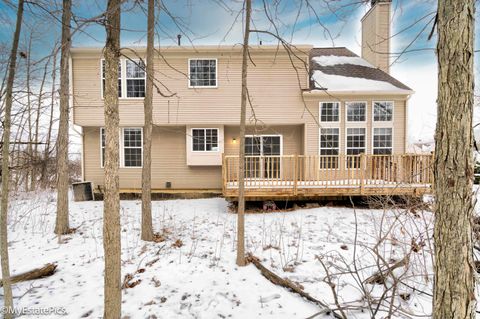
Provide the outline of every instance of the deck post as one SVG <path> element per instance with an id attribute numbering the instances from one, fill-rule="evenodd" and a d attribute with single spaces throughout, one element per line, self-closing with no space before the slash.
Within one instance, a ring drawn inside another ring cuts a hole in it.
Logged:
<path id="1" fill-rule="evenodd" d="M 225 153 L 222 153 L 222 192 L 225 197 L 226 183 L 226 171 L 227 167 L 226 166 L 226 162 Z"/>
<path id="2" fill-rule="evenodd" d="M 294 180 L 294 195 L 297 196 L 298 192 L 298 172 L 298 156 L 299 155 L 295 154 L 294 159 L 294 172 L 293 176 Z"/>
<path id="3" fill-rule="evenodd" d="M 364 194 L 364 190 L 366 167 L 366 156 L 363 152 L 360 156 L 360 194 L 362 195 Z"/>

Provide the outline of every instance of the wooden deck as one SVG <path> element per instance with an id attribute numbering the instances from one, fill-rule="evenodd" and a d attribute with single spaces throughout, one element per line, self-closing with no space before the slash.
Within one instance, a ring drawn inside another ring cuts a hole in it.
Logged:
<path id="1" fill-rule="evenodd" d="M 433 154 L 368 155 L 359 155 L 317 156 L 294 155 L 274 156 L 247 156 L 245 160 L 245 198 L 306 198 L 340 196 L 397 195 L 410 195 L 417 196 L 431 192 L 433 177 L 432 165 L 433 161 Z M 239 156 L 223 156 L 223 185 L 222 192 L 225 197 L 234 199 L 238 196 Z"/>

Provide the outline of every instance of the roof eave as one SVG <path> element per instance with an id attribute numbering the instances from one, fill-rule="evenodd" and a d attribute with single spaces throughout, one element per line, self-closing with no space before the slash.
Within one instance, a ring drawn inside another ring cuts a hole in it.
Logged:
<path id="1" fill-rule="evenodd" d="M 305 97 L 320 97 L 331 96 L 329 97 L 352 95 L 367 95 L 380 96 L 391 95 L 406 96 L 411 95 L 416 92 L 412 90 L 401 90 L 403 89 L 395 90 L 359 90 L 337 91 L 324 90 L 318 89 L 313 90 L 306 90 L 302 92 Z"/>

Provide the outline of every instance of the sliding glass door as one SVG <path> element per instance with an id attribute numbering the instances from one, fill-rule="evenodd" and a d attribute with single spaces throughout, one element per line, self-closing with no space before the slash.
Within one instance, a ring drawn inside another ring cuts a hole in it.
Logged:
<path id="1" fill-rule="evenodd" d="M 246 136 L 245 145 L 245 153 L 246 157 L 245 162 L 245 178 L 259 178 L 263 179 L 276 178 L 280 178 L 281 167 L 282 139 L 280 135 L 258 135 L 256 136 Z"/>

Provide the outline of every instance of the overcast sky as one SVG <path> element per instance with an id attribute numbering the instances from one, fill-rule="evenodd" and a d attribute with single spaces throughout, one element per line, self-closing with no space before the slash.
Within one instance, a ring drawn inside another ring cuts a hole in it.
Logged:
<path id="1" fill-rule="evenodd" d="M 392 9 L 392 54 L 409 50 L 399 58 L 392 56 L 392 75 L 416 91 L 409 103 L 409 141 L 432 140 L 435 126 L 437 82 L 435 48 L 436 36 L 429 41 L 428 36 L 432 29 L 434 13 L 436 9 L 436 0 L 393 0 Z M 324 1 L 309 1 L 315 4 L 315 12 L 306 6 L 304 0 L 275 0 L 281 4 L 272 15 L 277 17 L 276 21 L 281 33 L 295 44 L 312 44 L 316 47 L 344 46 L 360 55 L 361 31 L 361 18 L 368 9 L 368 5 L 359 3 L 348 5 L 360 1 L 348 0 Z M 242 17 L 237 15 L 241 6 L 241 1 L 221 0 L 163 0 L 169 12 L 163 11 L 159 18 L 157 43 L 167 46 L 176 44 L 176 35 L 183 32 L 182 43 L 198 45 L 239 44 L 242 40 Z M 121 46 L 145 45 L 146 16 L 142 9 L 127 3 L 123 9 Z M 73 45 L 103 47 L 105 39 L 104 26 L 93 25 L 74 35 Z M 97 15 L 105 9 L 106 1 L 96 0 L 74 0 L 74 14 L 79 18 L 87 18 Z M 60 25 L 55 21 L 36 29 L 43 30 L 45 48 L 39 47 L 36 53 L 48 52 L 48 46 L 59 32 Z M 262 0 L 253 0 L 254 6 L 253 18 L 255 29 L 271 29 L 271 25 L 266 21 Z M 3 24 L 0 28 L 0 40 L 11 38 L 13 24 Z M 0 18 L 5 20 L 14 18 L 12 9 L 0 4 Z M 276 43 L 272 37 L 252 35 L 251 42 Z M 341 4 L 346 6 L 334 13 L 324 3 L 333 3 L 337 9 Z M 33 19 L 27 8 L 26 23 L 33 24 Z M 171 20 L 171 16 L 176 17 L 176 21 Z"/>

